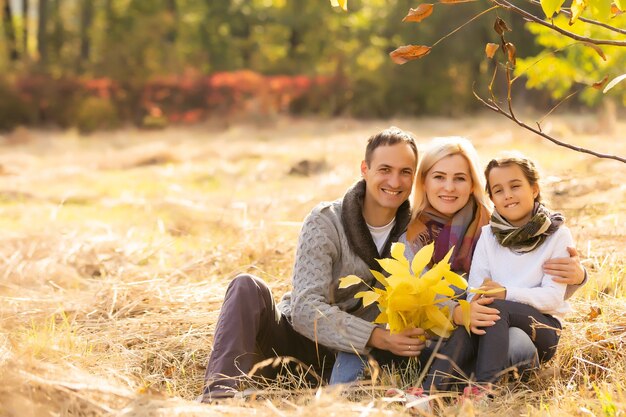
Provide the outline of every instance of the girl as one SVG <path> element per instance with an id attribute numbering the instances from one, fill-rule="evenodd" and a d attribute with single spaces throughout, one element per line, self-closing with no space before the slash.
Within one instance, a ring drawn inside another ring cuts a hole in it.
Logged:
<path id="1" fill-rule="evenodd" d="M 479 170 L 479 160 L 476 150 L 467 139 L 460 137 L 450 137 L 434 139 L 423 153 L 421 151 L 412 196 L 413 218 L 406 232 L 398 240 L 406 245 L 406 257 L 410 260 L 425 245 L 435 242 L 435 261 L 441 260 L 451 247 L 456 247 L 451 262 L 456 273 L 465 273 L 469 272 L 472 255 L 482 227 L 488 223 L 491 204 L 485 192 L 485 181 Z M 339 352 L 331 376 L 330 384 L 353 382 L 359 378 L 367 362 L 367 358 L 348 352 Z M 533 358 L 536 350 L 527 335 L 518 329 L 511 329 L 511 338 L 515 340 L 508 354 L 512 364 Z M 577 258 L 566 255 L 565 258 L 550 260 L 565 268 L 553 275 L 560 275 L 567 283 L 577 285 L 583 281 L 584 271 Z M 490 306 L 492 298 L 487 297 L 472 303 L 472 323 L 476 325 L 493 322 L 498 319 L 498 311 Z M 373 352 L 374 357 L 384 362 L 391 361 L 380 352 Z M 461 311 L 456 308 L 457 324 L 462 322 Z M 421 354 L 422 359 L 428 359 L 427 355 Z M 574 290 L 578 287 L 570 287 Z"/>
<path id="2" fill-rule="evenodd" d="M 568 256 L 567 246 L 573 246 L 573 240 L 561 214 L 548 210 L 541 202 L 538 171 L 533 163 L 525 157 L 507 157 L 490 161 L 485 171 L 487 182 L 486 189 L 495 207 L 489 225 L 484 226 L 473 257 L 469 279 L 469 287 L 489 290 L 489 297 L 494 299 L 492 306 L 498 310 L 500 318 L 484 328 L 473 323 L 471 337 L 462 326 L 457 328 L 441 353 L 450 356 L 451 361 L 461 367 L 475 359 L 475 385 L 465 388 L 465 396 L 479 395 L 502 375 L 508 366 L 509 328 L 514 327 L 521 329 L 530 337 L 537 351 L 539 361 L 544 362 L 553 357 L 558 345 L 562 316 L 570 310 L 565 299 L 566 285 L 554 281 L 552 276 L 542 271 L 542 264 L 550 258 Z M 444 380 L 435 374 L 446 375 L 452 369 L 441 367 L 443 361 L 436 364 L 431 370 L 431 383 L 434 373 L 434 386 L 438 389 L 446 389 Z M 468 299 L 482 297 L 469 294 Z"/>

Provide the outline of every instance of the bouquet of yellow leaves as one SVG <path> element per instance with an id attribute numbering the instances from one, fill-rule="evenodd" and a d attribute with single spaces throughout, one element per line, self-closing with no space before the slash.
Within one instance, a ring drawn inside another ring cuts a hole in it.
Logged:
<path id="1" fill-rule="evenodd" d="M 356 294 L 354 298 L 361 298 L 364 306 L 377 302 L 381 312 L 374 322 L 388 325 L 390 332 L 397 333 L 409 328 L 421 328 L 430 333 L 447 338 L 455 327 L 452 321 L 449 309 L 443 302 L 456 299 L 462 307 L 465 327 L 469 333 L 469 302 L 460 300 L 451 286 L 455 286 L 463 290 L 467 289 L 467 280 L 452 271 L 449 262 L 453 247 L 444 258 L 430 269 L 424 272 L 432 257 L 434 250 L 434 243 L 423 247 L 415 256 L 410 264 L 404 255 L 405 245 L 398 242 L 391 245 L 391 258 L 377 259 L 382 268 L 391 275 L 387 277 L 377 271 L 371 270 L 374 277 L 385 289 L 370 287 L 370 291 L 362 291 Z M 339 288 L 345 288 L 365 282 L 354 274 L 340 279 Z"/>

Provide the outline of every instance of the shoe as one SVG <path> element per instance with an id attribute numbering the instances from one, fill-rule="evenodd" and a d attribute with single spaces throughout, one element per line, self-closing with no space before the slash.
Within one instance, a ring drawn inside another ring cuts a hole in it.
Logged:
<path id="1" fill-rule="evenodd" d="M 216 404 L 222 401 L 231 399 L 235 399 L 247 401 L 253 401 L 261 398 L 261 392 L 253 388 L 248 388 L 242 391 L 232 390 L 218 390 L 208 393 L 199 396 L 196 401 L 203 403 L 212 404 Z"/>
<path id="2" fill-rule="evenodd" d="M 424 390 L 420 387 L 410 387 L 404 391 L 396 388 L 388 389 L 385 393 L 385 397 L 390 401 L 394 401 L 403 402 L 405 406 L 412 415 L 420 415 L 424 413 L 432 413 L 429 396 L 425 394 Z"/>
<path id="3" fill-rule="evenodd" d="M 465 402 L 472 402 L 476 404 L 480 404 L 485 403 L 493 397 L 493 390 L 491 384 L 473 384 L 464 388 L 463 393 L 459 399 L 459 403 L 462 404 Z"/>

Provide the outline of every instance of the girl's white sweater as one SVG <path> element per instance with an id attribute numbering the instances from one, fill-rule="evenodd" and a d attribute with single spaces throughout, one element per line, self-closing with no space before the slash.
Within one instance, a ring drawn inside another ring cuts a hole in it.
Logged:
<path id="1" fill-rule="evenodd" d="M 569 257 L 567 250 L 568 246 L 574 247 L 572 235 L 567 227 L 561 226 L 555 233 L 551 235 L 535 250 L 523 254 L 519 254 L 499 244 L 491 230 L 489 225 L 485 225 L 482 229 L 472 260 L 469 281 L 470 288 L 479 288 L 485 278 L 490 278 L 506 288 L 506 299 L 530 305 L 536 308 L 543 313 L 552 315 L 561 320 L 570 309 L 569 305 L 564 299 L 566 285 L 557 283 L 552 279 L 553 276 L 545 274 L 542 269 L 543 264 L 547 259 L 562 257 Z M 469 293 L 468 299 L 473 298 L 474 294 Z"/>

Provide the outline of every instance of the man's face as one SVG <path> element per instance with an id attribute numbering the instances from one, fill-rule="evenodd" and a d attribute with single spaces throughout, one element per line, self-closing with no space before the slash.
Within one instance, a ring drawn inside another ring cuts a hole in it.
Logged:
<path id="1" fill-rule="evenodd" d="M 380 146 L 373 151 L 369 167 L 364 160 L 361 166 L 361 173 L 366 182 L 366 205 L 368 201 L 372 208 L 397 209 L 409 197 L 412 187 L 416 162 L 416 157 L 411 147 L 403 142 L 388 146 Z"/>

